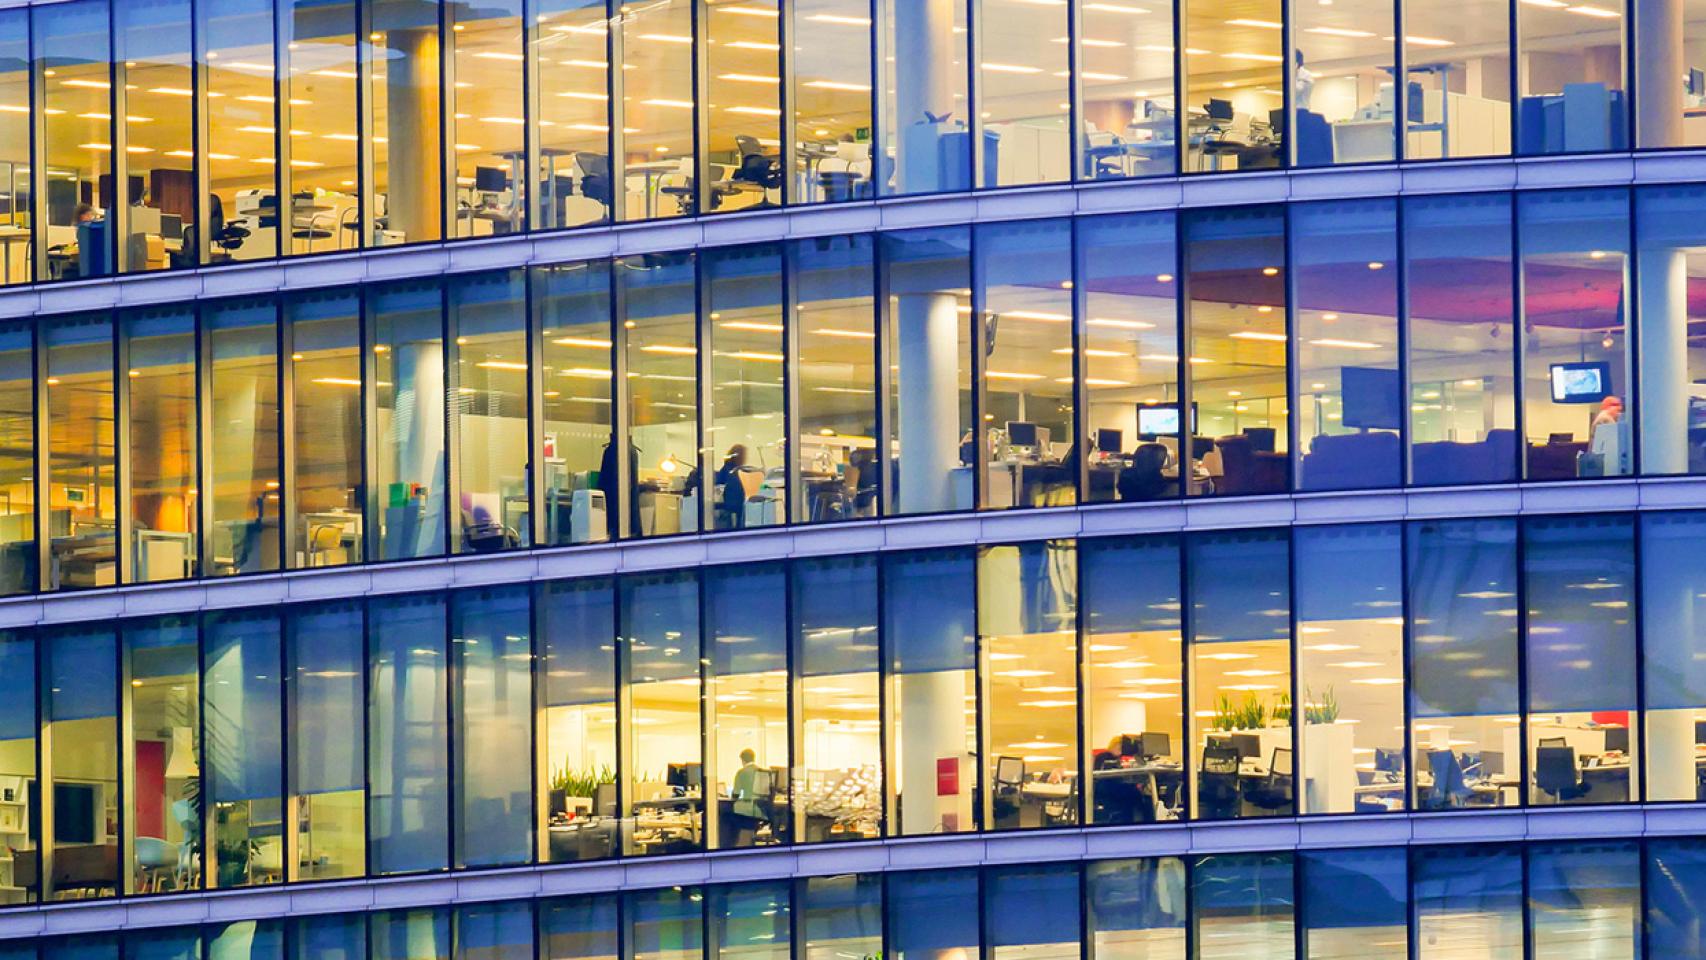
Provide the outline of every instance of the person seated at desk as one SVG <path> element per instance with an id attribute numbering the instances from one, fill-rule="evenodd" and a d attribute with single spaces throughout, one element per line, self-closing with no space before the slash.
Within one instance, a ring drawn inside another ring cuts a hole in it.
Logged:
<path id="1" fill-rule="evenodd" d="M 730 449 L 723 463 L 714 475 L 717 492 L 715 511 L 715 528 L 720 530 L 739 529 L 745 526 L 745 505 L 748 498 L 741 474 L 747 463 L 747 450 L 744 445 L 735 444 Z"/>
<path id="2" fill-rule="evenodd" d="M 478 553 L 492 553 L 518 546 L 518 534 L 494 519 L 489 509 L 482 505 L 475 505 L 471 511 L 464 511 L 462 518 L 463 541 L 465 552 Z"/>

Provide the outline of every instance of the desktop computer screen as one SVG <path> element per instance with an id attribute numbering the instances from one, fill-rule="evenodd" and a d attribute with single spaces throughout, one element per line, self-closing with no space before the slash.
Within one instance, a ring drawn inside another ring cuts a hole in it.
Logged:
<path id="1" fill-rule="evenodd" d="M 1401 381 L 1398 369 L 1347 367 L 1340 368 L 1342 400 L 1341 409 L 1341 424 L 1346 427 L 1397 430 L 1401 428 Z"/>
<path id="2" fill-rule="evenodd" d="M 702 765 L 698 763 L 670 763 L 667 768 L 666 783 L 670 787 L 684 788 L 699 787 L 702 782 Z"/>
<path id="3" fill-rule="evenodd" d="M 1095 435 L 1097 451 L 1106 454 L 1116 454 L 1122 452 L 1123 446 L 1123 435 L 1121 430 L 1104 428 L 1096 431 Z"/>
<path id="4" fill-rule="evenodd" d="M 1152 732 L 1146 731 L 1141 736 L 1141 753 L 1145 758 L 1165 757 L 1171 755 L 1170 735 L 1165 732 Z"/>
<path id="5" fill-rule="evenodd" d="M 1153 440 L 1161 436 L 1178 436 L 1180 429 L 1180 410 L 1176 404 L 1158 404 L 1156 405 L 1140 405 L 1137 409 L 1138 435 L 1143 439 Z"/>
<path id="6" fill-rule="evenodd" d="M 1010 421 L 1005 424 L 1009 444 L 1016 446 L 1037 446 L 1039 441 L 1037 424 L 1017 421 Z"/>
<path id="7" fill-rule="evenodd" d="M 1609 363 L 1601 361 L 1558 363 L 1550 365 L 1550 381 L 1553 402 L 1567 404 L 1598 403 L 1611 393 L 1611 372 Z"/>

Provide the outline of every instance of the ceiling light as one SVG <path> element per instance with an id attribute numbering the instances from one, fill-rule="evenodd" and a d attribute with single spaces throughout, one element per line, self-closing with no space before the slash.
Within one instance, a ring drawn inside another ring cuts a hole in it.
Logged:
<path id="1" fill-rule="evenodd" d="M 1366 38 L 1375 37 L 1374 33 L 1366 31 L 1331 27 L 1312 27 L 1304 29 L 1304 32 L 1320 35 L 1350 38 Z"/>
<path id="2" fill-rule="evenodd" d="M 1146 329 L 1153 329 L 1155 324 L 1144 321 L 1107 318 L 1092 318 L 1086 321 L 1088 325 L 1137 330 Z"/>
<path id="3" fill-rule="evenodd" d="M 821 89 L 855 92 L 866 92 L 872 88 L 867 84 L 862 84 L 823 80 L 807 81 L 803 86 Z"/>
<path id="4" fill-rule="evenodd" d="M 521 62 L 525 60 L 524 54 L 511 52 L 485 51 L 474 54 L 475 58 L 481 59 L 498 60 L 512 62 Z"/>
<path id="5" fill-rule="evenodd" d="M 1278 30 L 1283 29 L 1283 24 L 1273 21 L 1244 18 L 1238 18 L 1225 21 L 1227 25 L 1252 27 L 1265 29 Z"/>
<path id="6" fill-rule="evenodd" d="M 637 38 L 656 42 L 678 44 L 691 44 L 693 39 L 689 36 L 681 35 L 659 34 L 642 34 Z"/>
<path id="7" fill-rule="evenodd" d="M 716 79 L 736 82 L 757 83 L 774 85 L 780 83 L 780 78 L 773 76 L 739 73 L 720 74 Z"/>
<path id="8" fill-rule="evenodd" d="M 1372 342 L 1331 338 L 1310 339 L 1309 343 L 1318 346 L 1365 350 L 1370 349 L 1378 349 L 1380 345 Z"/>
<path id="9" fill-rule="evenodd" d="M 1229 334 L 1229 338 L 1236 339 L 1269 342 L 1286 342 L 1288 338 L 1285 334 L 1260 331 L 1237 331 Z"/>
<path id="10" fill-rule="evenodd" d="M 743 40 L 728 43 L 723 46 L 727 48 L 756 50 L 772 52 L 780 50 L 780 45 L 776 43 Z"/>
<path id="11" fill-rule="evenodd" d="M 1042 72 L 1040 68 L 1023 65 L 983 62 L 980 67 L 987 72 L 1022 74 L 1036 74 Z"/>

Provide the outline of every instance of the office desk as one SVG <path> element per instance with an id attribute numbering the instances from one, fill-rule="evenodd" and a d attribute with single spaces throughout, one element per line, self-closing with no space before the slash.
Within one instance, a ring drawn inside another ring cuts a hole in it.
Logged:
<path id="1" fill-rule="evenodd" d="M 12 226 L 0 226 L 0 265 L 0 281 L 8 285 L 12 283 L 12 249 L 15 244 L 29 244 L 31 236 L 29 229 Z M 27 276 L 28 272 L 27 262 L 23 273 Z"/>
<path id="2" fill-rule="evenodd" d="M 623 165 L 623 176 L 639 172 L 643 177 L 643 193 L 644 215 L 648 220 L 656 216 L 656 192 L 653 185 L 664 175 L 680 171 L 682 165 L 677 159 L 636 163 L 631 163 Z"/>

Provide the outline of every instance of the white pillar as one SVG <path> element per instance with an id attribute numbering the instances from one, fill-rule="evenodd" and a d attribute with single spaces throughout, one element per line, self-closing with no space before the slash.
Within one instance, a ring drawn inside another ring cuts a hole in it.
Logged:
<path id="1" fill-rule="evenodd" d="M 1638 315 L 1635 322 L 1640 360 L 1640 401 L 1637 408 L 1640 425 L 1643 471 L 1649 473 L 1686 473 L 1688 468 L 1688 399 L 1691 393 L 1688 364 L 1686 255 L 1680 250 L 1667 245 L 1639 250 Z"/>
<path id="2" fill-rule="evenodd" d="M 964 61 L 955 66 L 955 52 L 965 49 L 954 29 L 954 0 L 890 0 L 894 23 L 893 35 L 895 116 L 895 191 L 902 193 L 933 191 L 940 188 L 939 149 L 937 145 L 943 128 L 927 119 L 961 111 L 954 119 L 969 123 L 969 104 L 954 103 L 954 70 L 965 71 Z"/>
<path id="3" fill-rule="evenodd" d="M 898 783 L 901 826 L 906 836 L 970 829 L 972 825 L 971 795 L 977 771 L 967 761 L 966 681 L 962 670 L 936 670 L 903 674 L 897 679 L 901 733 L 898 745 L 900 776 Z M 948 796 L 938 796 L 938 761 L 953 760 L 957 766 L 958 791 Z"/>
<path id="4" fill-rule="evenodd" d="M 955 503 L 953 472 L 959 465 L 959 315 L 956 297 L 949 292 L 900 294 L 896 319 L 899 327 L 897 362 L 900 389 L 898 435 L 900 441 L 898 507 L 908 513 L 946 511 L 970 505 Z"/>
<path id="5" fill-rule="evenodd" d="M 1636 95 L 1637 117 L 1635 125 L 1641 146 L 1683 146 L 1683 97 L 1686 68 L 1684 53 L 1684 17 L 1683 0 L 1635 0 Z"/>

